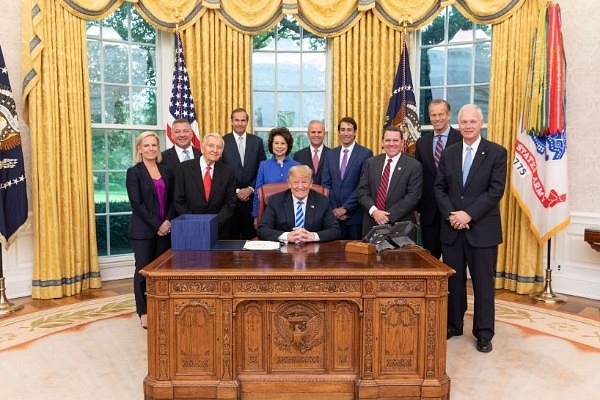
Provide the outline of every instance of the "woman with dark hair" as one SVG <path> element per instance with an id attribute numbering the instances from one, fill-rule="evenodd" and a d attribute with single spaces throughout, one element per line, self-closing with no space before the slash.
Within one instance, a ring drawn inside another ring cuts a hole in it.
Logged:
<path id="1" fill-rule="evenodd" d="M 273 156 L 269 159 L 260 162 L 254 190 L 254 197 L 252 215 L 255 219 L 255 226 L 258 212 L 258 190 L 262 185 L 270 183 L 286 182 L 289 169 L 293 166 L 300 164 L 289 156 L 293 146 L 293 138 L 287 127 L 277 127 L 270 130 L 268 141 L 268 150 Z"/>
<path id="2" fill-rule="evenodd" d="M 174 176 L 170 169 L 161 164 L 161 155 L 158 135 L 150 130 L 140 134 L 137 139 L 134 159 L 135 165 L 129 168 L 126 175 L 126 187 L 132 211 L 129 229 L 129 237 L 134 252 L 135 268 L 133 284 L 136 307 L 143 328 L 147 329 L 146 286 L 146 279 L 140 274 L 140 270 L 171 247 L 171 219 L 175 217 L 174 200 Z"/>

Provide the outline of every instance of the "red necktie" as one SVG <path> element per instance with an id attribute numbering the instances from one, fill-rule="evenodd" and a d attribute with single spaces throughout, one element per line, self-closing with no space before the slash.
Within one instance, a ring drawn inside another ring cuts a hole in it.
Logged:
<path id="1" fill-rule="evenodd" d="M 443 150 L 442 135 L 436 135 L 436 140 L 437 140 L 434 152 L 434 162 L 436 167 L 438 166 L 442 151 Z"/>
<path id="2" fill-rule="evenodd" d="M 316 173 L 318 168 L 319 163 L 318 150 L 316 149 L 315 148 L 312 160 L 314 172 Z"/>
<path id="3" fill-rule="evenodd" d="M 384 169 L 379 186 L 377 194 L 376 202 L 376 206 L 378 210 L 385 210 L 386 199 L 389 181 L 390 172 L 392 159 L 388 159 L 387 163 Z"/>
<path id="4" fill-rule="evenodd" d="M 212 179 L 210 174 L 211 166 L 206 166 L 206 171 L 203 178 L 204 189 L 205 191 L 206 199 L 208 202 L 208 200 L 210 196 L 212 184 Z"/>

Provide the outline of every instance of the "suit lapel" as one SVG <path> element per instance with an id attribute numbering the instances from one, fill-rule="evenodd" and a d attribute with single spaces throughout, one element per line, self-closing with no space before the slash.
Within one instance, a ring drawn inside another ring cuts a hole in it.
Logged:
<path id="1" fill-rule="evenodd" d="M 398 186 L 401 176 L 404 172 L 406 164 L 406 155 L 402 154 L 398 160 L 394 169 L 391 173 L 390 183 L 388 189 L 386 199 L 391 195 L 389 194 L 396 190 L 397 185 Z M 382 167 L 383 169 L 383 164 Z"/>
<path id="2" fill-rule="evenodd" d="M 464 187 L 468 186 L 472 178 L 475 173 L 482 165 L 486 155 L 488 146 L 486 141 L 482 138 L 477 150 L 477 152 L 473 155 L 473 159 L 471 167 L 465 183 Z M 462 167 L 461 170 L 462 173 Z"/>
<path id="3" fill-rule="evenodd" d="M 288 224 L 293 227 L 295 226 L 295 206 L 291 192 L 290 190 L 288 194 L 285 198 L 284 203 L 285 216 L 287 223 Z"/>

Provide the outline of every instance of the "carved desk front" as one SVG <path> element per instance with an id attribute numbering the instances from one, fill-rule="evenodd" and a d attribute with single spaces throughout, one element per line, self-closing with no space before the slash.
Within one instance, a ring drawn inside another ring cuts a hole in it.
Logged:
<path id="1" fill-rule="evenodd" d="M 143 270 L 147 280 L 148 314 L 148 374 L 144 381 L 145 399 L 231 399 L 256 400 L 309 398 L 313 400 L 394 399 L 411 398 L 448 399 L 451 382 L 446 373 L 446 332 L 447 280 L 452 270 L 420 248 L 386 251 L 379 254 L 365 255 L 344 252 L 345 241 L 294 247 L 287 247 L 277 251 L 246 251 L 242 250 L 167 252 Z"/>

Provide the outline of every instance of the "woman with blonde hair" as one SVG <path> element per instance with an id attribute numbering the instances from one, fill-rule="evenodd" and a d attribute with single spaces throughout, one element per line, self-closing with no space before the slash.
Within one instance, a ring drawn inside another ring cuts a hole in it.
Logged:
<path id="1" fill-rule="evenodd" d="M 147 329 L 146 288 L 146 282 L 144 277 L 140 274 L 140 270 L 171 247 L 170 231 L 171 227 L 171 219 L 175 217 L 174 198 L 174 176 L 170 169 L 160 164 L 161 156 L 159 137 L 155 132 L 145 131 L 138 136 L 134 158 L 135 164 L 127 170 L 126 181 L 126 187 L 132 211 L 129 229 L 129 236 L 135 258 L 134 291 L 137 312 L 143 328 Z"/>

